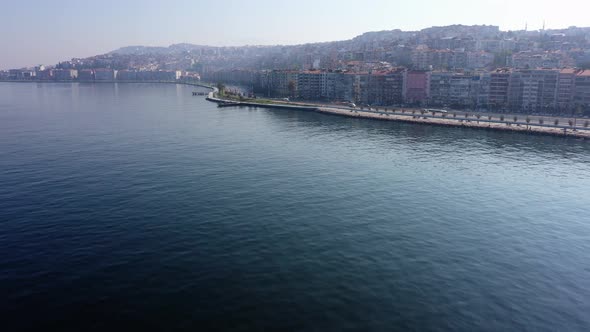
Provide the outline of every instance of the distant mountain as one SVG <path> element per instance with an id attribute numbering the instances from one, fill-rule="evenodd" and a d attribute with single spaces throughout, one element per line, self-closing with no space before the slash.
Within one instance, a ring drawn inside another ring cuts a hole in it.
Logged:
<path id="1" fill-rule="evenodd" d="M 348 40 L 337 41 L 317 43 L 311 43 L 295 45 L 282 45 L 260 46 L 249 45 L 237 46 L 219 47 L 186 43 L 174 44 L 167 47 L 137 46 L 132 46 L 122 47 L 107 54 L 132 55 L 161 54 L 167 54 L 208 49 L 219 49 L 223 48 L 228 49 L 264 48 L 271 49 L 277 47 L 286 48 L 296 48 L 308 46 L 314 46 L 345 45 L 349 43 L 368 42 L 383 42 L 408 39 L 419 33 L 436 33 L 440 35 L 454 36 L 459 35 L 467 35 L 471 34 L 475 31 L 487 30 L 488 33 L 495 34 L 500 32 L 497 26 L 474 26 L 452 25 L 453 26 L 427 28 L 420 31 L 403 31 L 399 29 L 369 32 L 363 34 Z"/>
<path id="2" fill-rule="evenodd" d="M 77 63 L 69 65 L 78 68 L 139 68 L 182 69 L 192 68 L 196 70 L 245 69 L 263 70 L 268 69 L 297 69 L 321 66 L 321 68 L 341 68 L 351 60 L 363 62 L 387 62 L 392 65 L 410 67 L 412 63 L 412 52 L 422 44 L 432 49 L 462 49 L 468 53 L 478 49 L 477 41 L 511 40 L 512 50 L 526 50 L 537 44 L 538 49 L 551 50 L 556 47 L 555 43 L 562 39 L 565 47 L 585 50 L 590 49 L 590 28 L 571 27 L 564 29 L 536 31 L 501 31 L 498 26 L 484 25 L 450 25 L 430 27 L 416 31 L 388 30 L 367 32 L 347 40 L 291 45 L 275 45 L 213 46 L 184 43 L 175 44 L 165 47 L 143 46 L 129 46 L 120 48 L 103 55 L 99 55 L 85 59 L 76 59 Z M 551 39 L 553 34 L 561 35 L 555 42 Z M 489 52 L 497 52 L 490 44 Z"/>

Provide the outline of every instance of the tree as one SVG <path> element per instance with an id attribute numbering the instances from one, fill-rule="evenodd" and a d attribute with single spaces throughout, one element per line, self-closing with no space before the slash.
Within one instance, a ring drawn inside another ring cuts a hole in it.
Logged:
<path id="1" fill-rule="evenodd" d="M 436 111 L 431 111 L 433 118 L 436 114 Z"/>
<path id="2" fill-rule="evenodd" d="M 468 118 L 470 114 L 469 113 L 465 113 L 464 116 L 466 119 Z"/>
<path id="3" fill-rule="evenodd" d="M 569 121 L 568 119 L 568 123 L 570 127 L 572 127 L 574 123 L 574 121 L 570 119 Z"/>
<path id="4" fill-rule="evenodd" d="M 217 88 L 220 95 L 224 95 L 226 87 L 225 86 L 223 83 L 219 82 L 218 84 L 217 82 Z"/>
<path id="5" fill-rule="evenodd" d="M 539 124 L 543 125 L 544 123 L 544 119 L 543 118 L 539 118 L 538 123 L 539 121 Z"/>
<path id="6" fill-rule="evenodd" d="M 296 89 L 297 89 L 296 83 L 292 80 L 291 79 L 288 83 L 288 87 L 289 95 L 291 98 L 295 98 Z"/>
<path id="7" fill-rule="evenodd" d="M 528 128 L 528 127 L 531 121 L 530 117 L 527 116 L 525 120 L 527 124 L 527 130 Z"/>
<path id="8" fill-rule="evenodd" d="M 556 126 L 559 125 L 559 119 L 555 119 L 554 121 L 554 125 Z"/>
<path id="9" fill-rule="evenodd" d="M 456 118 L 457 114 L 456 112 L 453 112 L 453 118 Z"/>
<path id="10" fill-rule="evenodd" d="M 481 117 L 481 114 L 476 114 L 476 117 L 478 121 L 477 120 L 478 124 Z"/>
<path id="11" fill-rule="evenodd" d="M 492 121 L 490 120 L 492 120 L 492 115 L 488 115 L 488 120 Z"/>
<path id="12" fill-rule="evenodd" d="M 502 121 L 502 123 L 505 119 L 504 115 L 501 115 L 500 117 L 500 121 Z"/>
<path id="13" fill-rule="evenodd" d="M 586 127 L 587 129 L 590 124 L 590 122 L 587 120 L 585 120 L 584 125 L 585 129 Z"/>
<path id="14" fill-rule="evenodd" d="M 514 116 L 513 119 L 514 122 L 517 122 L 518 121 L 518 117 L 516 116 Z"/>

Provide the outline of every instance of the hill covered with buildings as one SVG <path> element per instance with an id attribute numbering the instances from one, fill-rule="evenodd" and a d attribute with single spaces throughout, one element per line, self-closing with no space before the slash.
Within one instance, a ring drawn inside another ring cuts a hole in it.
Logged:
<path id="1" fill-rule="evenodd" d="M 77 58 L 62 62 L 54 66 L 18 69 L 0 73 L 1 79 L 30 80 L 94 80 L 145 81 L 198 80 L 238 84 L 248 87 L 250 93 L 274 97 L 288 97 L 309 100 L 346 101 L 369 105 L 427 105 L 486 110 L 506 110 L 543 113 L 590 112 L 590 71 L 584 69 L 590 68 L 590 28 L 571 27 L 557 30 L 515 31 L 502 31 L 496 26 L 475 26 L 453 25 L 442 27 L 433 27 L 417 31 L 391 30 L 365 33 L 350 40 L 296 45 L 218 47 L 187 44 L 177 44 L 166 47 L 129 46 L 104 54 L 82 59 Z"/>

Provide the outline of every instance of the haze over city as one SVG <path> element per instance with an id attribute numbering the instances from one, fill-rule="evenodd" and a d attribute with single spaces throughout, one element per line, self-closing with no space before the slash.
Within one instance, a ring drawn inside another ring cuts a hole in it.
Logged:
<path id="1" fill-rule="evenodd" d="M 155 0 L 52 1 L 4 0 L 0 6 L 0 299 L 4 331 L 540 331 L 590 331 L 590 144 L 590 26 L 587 1 L 381 0 L 253 0 L 249 1 Z"/>
<path id="2" fill-rule="evenodd" d="M 428 27 L 456 24 L 477 24 L 498 25 L 501 30 L 523 30 L 528 23 L 528 30 L 542 29 L 544 22 L 547 29 L 588 25 L 585 1 L 578 0 L 552 1 L 476 1 L 464 0 L 442 1 L 409 1 L 405 2 L 382 0 L 365 1 L 341 0 L 314 1 L 310 0 L 292 1 L 261 0 L 248 2 L 233 0 L 218 2 L 179 0 L 173 1 L 114 1 L 86 2 L 69 0 L 47 1 L 28 1 L 3 2 L 1 11 L 19 15 L 4 15 L 0 21 L 0 45 L 4 46 L 0 52 L 0 69 L 16 68 L 41 64 L 52 64 L 75 57 L 85 57 L 108 52 L 120 47 L 132 45 L 165 46 L 176 43 L 188 43 L 217 46 L 296 44 L 350 39 L 365 32 L 396 29 L 417 30 Z"/>

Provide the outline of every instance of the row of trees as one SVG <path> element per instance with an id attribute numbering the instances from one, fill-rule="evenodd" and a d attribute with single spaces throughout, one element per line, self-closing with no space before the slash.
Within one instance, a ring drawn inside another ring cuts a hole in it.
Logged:
<path id="1" fill-rule="evenodd" d="M 480 113 L 472 114 L 467 112 L 463 114 L 465 119 L 468 119 L 472 116 L 476 118 L 478 123 L 482 116 Z M 573 127 L 577 124 L 575 120 L 569 119 L 567 124 L 571 127 Z M 506 116 L 502 114 L 498 117 L 501 122 L 506 122 Z M 525 119 L 527 126 L 531 124 L 532 120 L 528 115 Z M 583 125 L 586 129 L 590 126 L 590 120 L 585 120 Z M 512 117 L 513 123 L 518 123 L 519 117 L 515 115 Z M 545 119 L 540 117 L 538 120 L 539 125 L 544 125 Z M 554 119 L 553 124 L 554 126 L 558 126 L 561 120 L 557 119 Z M 369 107 L 366 109 L 371 110 L 380 111 L 380 107 L 375 107 L 373 108 Z M 436 116 L 437 111 L 431 110 L 433 111 L 428 111 L 432 114 L 432 118 Z M 419 111 L 422 116 L 428 112 L 423 109 Z M 448 113 L 441 113 L 441 118 L 446 118 L 448 115 Z M 455 112 L 451 113 L 453 118 L 457 118 L 458 113 Z M 487 116 L 488 121 L 492 121 L 493 117 L 491 114 Z M 410 111 L 412 115 L 415 115 L 417 111 L 414 109 Z M 401 113 L 405 113 L 408 111 L 405 109 L 401 109 Z M 381 110 L 386 112 L 389 110 L 386 108 L 381 108 Z M 360 110 L 364 110 L 364 106 L 360 106 Z M 397 110 L 393 109 L 389 111 L 395 112 Z"/>

